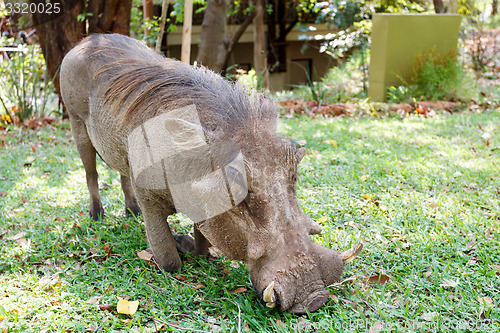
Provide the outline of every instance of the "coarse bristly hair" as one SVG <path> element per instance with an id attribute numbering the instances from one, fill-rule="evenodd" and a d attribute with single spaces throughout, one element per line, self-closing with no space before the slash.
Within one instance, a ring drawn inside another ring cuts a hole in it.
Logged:
<path id="1" fill-rule="evenodd" d="M 158 55 L 139 41 L 119 34 L 103 35 L 90 35 L 82 43 L 89 56 L 93 69 L 93 80 L 100 86 L 99 93 L 105 104 L 109 105 L 112 112 L 122 113 L 122 126 L 139 122 L 163 112 L 192 104 L 196 105 L 202 124 L 209 128 L 219 127 L 235 129 L 242 126 L 256 127 L 260 125 L 275 127 L 278 115 L 275 105 L 270 99 L 254 90 L 247 90 L 242 84 L 229 82 L 217 74 L 203 67 L 196 67 Z"/>

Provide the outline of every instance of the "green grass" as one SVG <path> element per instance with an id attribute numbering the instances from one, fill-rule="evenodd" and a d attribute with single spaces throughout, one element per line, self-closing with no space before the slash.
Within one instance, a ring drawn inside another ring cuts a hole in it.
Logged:
<path id="1" fill-rule="evenodd" d="M 500 109 L 493 112 L 424 118 L 413 116 L 402 119 L 350 118 L 321 119 L 295 118 L 281 122 L 281 131 L 292 138 L 307 140 L 308 154 L 300 166 L 299 199 L 305 212 L 315 219 L 327 215 L 322 234 L 313 238 L 324 246 L 343 250 L 361 239 L 366 244 L 361 256 L 346 268 L 343 275 L 344 283 L 331 286 L 332 299 L 317 312 L 301 317 L 266 308 L 253 291 L 246 268 L 224 259 L 183 257 L 184 267 L 180 272 L 164 273 L 137 257 L 136 253 L 148 247 L 141 220 L 125 219 L 123 201 L 117 174 L 100 163 L 101 194 L 108 218 L 99 224 L 87 218 L 88 198 L 84 173 L 66 122 L 33 131 L 14 129 L 8 132 L 5 145 L 0 148 L 0 192 L 6 192 L 0 199 L 0 240 L 0 318 L 5 317 L 1 323 L 10 332 L 154 332 L 165 322 L 175 325 L 163 330 L 181 331 L 177 328 L 234 332 L 248 328 L 253 332 L 365 332 L 377 322 L 383 324 L 384 332 L 405 332 L 412 327 L 419 331 L 459 331 L 459 324 L 471 331 L 489 332 L 500 331 L 500 272 L 492 265 L 500 265 L 500 178 Z M 101 296 L 99 303 L 116 306 L 118 296 L 140 301 L 140 308 L 128 323 L 127 316 L 103 310 L 89 300 Z M 174 229 L 185 233 L 191 226 L 181 215 L 171 220 Z M 367 278 L 379 275 L 389 280 L 385 283 L 366 284 Z M 30 244 L 22 246 L 10 238 L 21 232 Z M 480 304 L 478 298 L 490 297 L 493 304 Z M 239 286 L 249 289 L 243 293 L 232 293 Z M 199 282 L 205 287 L 195 289 Z"/>

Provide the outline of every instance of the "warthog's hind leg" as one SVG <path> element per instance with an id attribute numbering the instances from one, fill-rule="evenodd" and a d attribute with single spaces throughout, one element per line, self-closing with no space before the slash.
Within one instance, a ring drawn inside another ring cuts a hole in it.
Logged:
<path id="1" fill-rule="evenodd" d="M 141 211 L 138 205 L 133 188 L 132 187 L 131 182 L 129 177 L 121 175 L 121 184 L 125 199 L 125 211 L 126 217 L 136 216 L 140 215 Z"/>
<path id="2" fill-rule="evenodd" d="M 74 116 L 73 117 L 70 112 L 70 120 L 72 132 L 85 170 L 88 189 L 90 196 L 90 205 L 89 212 L 92 219 L 96 221 L 100 219 L 104 218 L 104 209 L 103 209 L 99 193 L 98 180 L 98 175 L 96 167 L 96 155 L 97 153 L 88 135 L 84 122 Z"/>

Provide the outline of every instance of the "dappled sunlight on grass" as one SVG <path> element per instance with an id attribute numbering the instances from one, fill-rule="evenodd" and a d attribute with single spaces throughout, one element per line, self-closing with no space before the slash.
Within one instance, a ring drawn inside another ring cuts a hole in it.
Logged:
<path id="1" fill-rule="evenodd" d="M 430 315 L 442 320 L 466 320 L 474 324 L 483 315 L 485 325 L 496 325 L 493 319 L 499 316 L 499 273 L 493 268 L 500 264 L 500 214 L 499 197 L 500 112 L 458 115 L 427 118 L 412 116 L 405 119 L 346 118 L 324 119 L 295 118 L 280 122 L 281 133 L 295 140 L 305 139 L 308 153 L 299 166 L 298 200 L 305 212 L 315 220 L 324 217 L 322 234 L 311 236 L 315 241 L 340 252 L 362 240 L 365 246 L 361 256 L 346 267 L 342 279 L 347 281 L 331 286 L 331 300 L 316 312 L 302 318 L 266 308 L 253 290 L 246 268 L 223 258 L 183 256 L 184 269 L 170 273 L 158 271 L 152 263 L 139 258 L 136 253 L 148 247 L 141 219 L 125 219 L 119 175 L 98 161 L 100 192 L 106 214 L 105 221 L 94 222 L 88 218 L 88 195 L 84 170 L 65 123 L 36 132 L 10 133 L 5 147 L 0 147 L 1 161 L 0 207 L 0 248 L 0 305 L 7 313 L 6 319 L 11 331 L 38 331 L 89 330 L 141 332 L 148 328 L 155 332 L 153 317 L 192 329 L 234 331 L 239 319 L 254 332 L 274 332 L 277 321 L 291 327 L 301 320 L 325 328 L 317 331 L 335 331 L 333 324 L 363 320 L 370 324 L 377 321 L 406 327 L 413 323 L 429 323 Z M 116 313 L 117 296 L 140 302 L 139 310 L 132 318 Z M 187 233 L 193 226 L 185 215 L 177 214 L 168 218 L 174 232 Z M 380 275 L 388 278 L 385 283 L 367 283 L 367 278 Z M 482 297 L 491 297 L 494 303 L 486 307 L 476 300 Z M 13 237 L 20 233 L 30 245 L 20 245 Z M 111 311 L 102 310 L 92 300 L 96 296 L 99 304 L 109 306 Z M 235 293 L 236 288 L 244 288 L 245 292 Z M 29 156 L 36 158 L 25 166 Z M 492 332 L 498 327 L 488 326 Z"/>

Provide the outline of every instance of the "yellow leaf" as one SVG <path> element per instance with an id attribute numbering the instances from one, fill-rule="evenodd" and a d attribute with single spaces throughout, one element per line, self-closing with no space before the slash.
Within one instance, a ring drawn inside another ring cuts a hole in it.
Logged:
<path id="1" fill-rule="evenodd" d="M 369 175 L 364 175 L 360 177 L 360 180 L 364 182 L 365 181 L 371 176 Z"/>
<path id="2" fill-rule="evenodd" d="M 139 301 L 128 301 L 124 299 L 119 299 L 117 306 L 117 312 L 123 314 L 131 315 L 131 316 L 137 311 L 139 303 Z"/>
<path id="3" fill-rule="evenodd" d="M 1 315 L 0 316 L 0 321 L 6 318 L 5 316 Z"/>
<path id="4" fill-rule="evenodd" d="M 362 196 L 363 198 L 369 200 L 373 199 L 373 196 L 371 195 L 366 194 Z"/>
<path id="5" fill-rule="evenodd" d="M 324 223 L 327 219 L 328 217 L 326 216 L 322 216 L 324 217 L 320 217 L 317 221 L 317 223 Z"/>
<path id="6" fill-rule="evenodd" d="M 333 147 L 337 147 L 337 141 L 335 140 L 326 140 L 322 142 L 332 145 Z"/>

